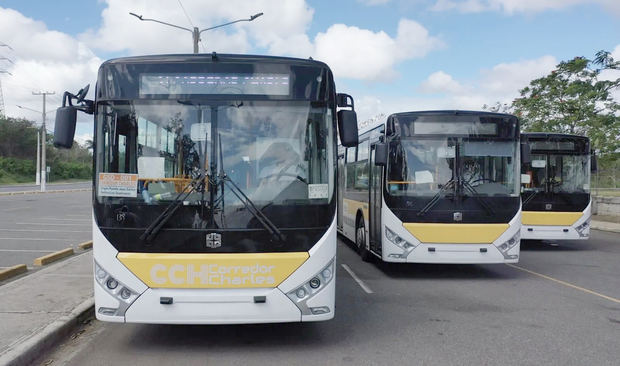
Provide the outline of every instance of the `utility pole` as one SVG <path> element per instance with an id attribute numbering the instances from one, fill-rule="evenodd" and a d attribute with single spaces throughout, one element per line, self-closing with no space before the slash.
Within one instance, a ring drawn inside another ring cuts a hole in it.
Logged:
<path id="1" fill-rule="evenodd" d="M 45 192 L 46 188 L 46 169 L 47 171 L 46 162 L 46 129 L 45 125 L 46 105 L 46 95 L 55 95 L 55 92 L 43 91 L 38 92 L 32 92 L 33 95 L 43 95 L 42 123 L 41 132 L 41 162 L 40 183 L 41 187 L 40 188 L 41 192 Z"/>

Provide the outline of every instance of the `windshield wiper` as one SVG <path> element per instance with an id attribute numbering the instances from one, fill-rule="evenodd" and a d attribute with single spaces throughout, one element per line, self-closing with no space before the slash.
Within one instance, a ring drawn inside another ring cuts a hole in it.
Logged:
<path id="1" fill-rule="evenodd" d="M 492 207 L 484 198 L 480 196 L 477 190 L 468 182 L 464 180 L 462 180 L 462 184 L 465 189 L 469 191 L 474 199 L 484 208 L 487 213 L 487 215 L 494 215 L 495 213 Z"/>
<path id="2" fill-rule="evenodd" d="M 150 243 L 164 225 L 174 214 L 183 202 L 197 187 L 199 182 L 204 179 L 204 173 L 202 170 L 199 175 L 186 185 L 183 189 L 166 208 L 149 226 L 140 237 L 140 240 Z"/>
<path id="3" fill-rule="evenodd" d="M 219 179 L 223 181 L 229 189 L 242 203 L 245 207 L 264 227 L 271 235 L 281 241 L 285 241 L 285 236 L 271 220 L 259 209 L 256 206 L 252 201 L 236 184 L 233 180 L 228 177 L 226 173 L 222 172 Z"/>
<path id="4" fill-rule="evenodd" d="M 423 216 L 435 206 L 439 200 L 442 194 L 450 188 L 454 189 L 456 181 L 452 177 L 446 184 L 441 187 L 441 188 L 426 205 L 425 207 L 420 210 L 417 214 L 419 216 Z"/>
<path id="5" fill-rule="evenodd" d="M 540 192 L 539 190 L 535 190 L 534 193 L 529 196 L 522 202 L 522 206 L 524 206 L 528 203 Z"/>

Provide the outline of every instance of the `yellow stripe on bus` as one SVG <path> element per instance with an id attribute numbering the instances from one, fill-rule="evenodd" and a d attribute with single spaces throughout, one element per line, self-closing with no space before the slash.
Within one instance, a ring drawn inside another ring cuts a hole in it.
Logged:
<path id="1" fill-rule="evenodd" d="M 551 212 L 529 211 L 522 211 L 522 224 L 527 225 L 538 225 L 561 226 L 569 226 L 574 224 L 578 219 L 582 217 L 583 212 Z"/>
<path id="2" fill-rule="evenodd" d="M 509 228 L 509 224 L 456 224 L 434 223 L 403 223 L 403 226 L 414 236 L 423 243 L 442 243 L 465 244 L 474 244 L 492 243 L 503 233 Z"/>
<path id="3" fill-rule="evenodd" d="M 154 288 L 272 288 L 277 286 L 287 278 L 309 258 L 309 254 L 305 252 L 275 253 L 182 253 L 143 253 L 121 252 L 116 256 L 127 268 L 148 286 Z"/>

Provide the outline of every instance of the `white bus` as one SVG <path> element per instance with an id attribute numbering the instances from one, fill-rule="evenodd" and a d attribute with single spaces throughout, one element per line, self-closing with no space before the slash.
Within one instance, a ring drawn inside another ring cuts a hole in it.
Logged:
<path id="1" fill-rule="evenodd" d="M 103 321 L 138 323 L 212 324 L 319 321 L 334 317 L 336 241 L 336 179 L 337 123 L 341 141 L 350 146 L 357 144 L 357 127 L 352 97 L 336 93 L 332 73 L 327 65 L 318 61 L 276 57 L 213 54 L 203 55 L 174 55 L 133 57 L 110 60 L 100 66 L 94 101 L 85 100 L 86 88 L 74 95 L 66 92 L 56 117 L 55 145 L 69 148 L 73 141 L 77 109 L 94 115 L 93 247 L 96 318 Z"/>
<path id="2" fill-rule="evenodd" d="M 518 261 L 520 249 L 521 206 L 519 190 L 520 150 L 526 155 L 527 146 L 520 146 L 519 121 L 515 116 L 497 113 L 462 111 L 426 111 L 393 114 L 383 123 L 360 133 L 359 145 L 355 147 L 339 147 L 339 163 L 341 208 L 338 219 L 338 231 L 354 243 L 363 259 L 368 260 L 375 256 L 386 262 L 448 263 L 514 263 Z"/>
<path id="3" fill-rule="evenodd" d="M 523 136 L 530 147 L 532 161 L 522 164 L 522 238 L 541 240 L 585 240 L 589 238 L 591 212 L 590 179 L 591 171 L 596 171 L 596 156 L 591 153 L 588 137 L 555 133 L 524 133 Z"/>

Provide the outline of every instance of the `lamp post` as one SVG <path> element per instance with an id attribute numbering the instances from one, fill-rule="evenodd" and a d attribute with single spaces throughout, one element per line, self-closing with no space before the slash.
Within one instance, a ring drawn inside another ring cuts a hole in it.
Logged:
<path id="1" fill-rule="evenodd" d="M 41 134 L 44 133 L 40 127 L 37 131 L 37 149 L 36 170 L 35 184 L 40 186 L 41 182 L 40 177 L 41 177 L 40 172 L 41 174 L 41 164 L 40 160 L 41 154 L 41 145 L 40 141 L 41 137 Z M 39 113 L 43 113 L 42 112 L 31 108 L 19 105 L 16 105 L 18 108 L 28 110 Z M 48 113 L 46 111 L 45 115 Z"/>
<path id="2" fill-rule="evenodd" d="M 253 15 L 246 19 L 240 19 L 226 23 L 211 27 L 200 30 L 198 27 L 194 27 L 191 29 L 154 19 L 145 18 L 141 15 L 130 12 L 129 14 L 137 18 L 142 21 L 151 21 L 169 26 L 180 29 L 188 31 L 192 33 L 193 43 L 193 53 L 195 54 L 199 53 L 198 45 L 200 40 L 200 33 L 217 28 L 229 25 L 240 22 L 246 21 L 250 22 L 264 14 L 261 12 Z"/>

